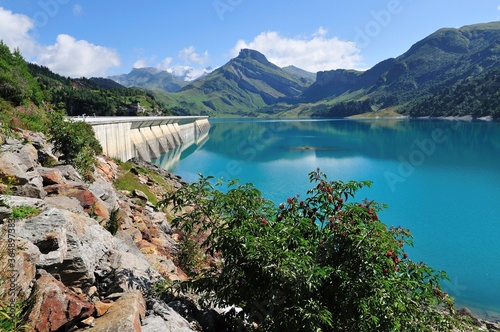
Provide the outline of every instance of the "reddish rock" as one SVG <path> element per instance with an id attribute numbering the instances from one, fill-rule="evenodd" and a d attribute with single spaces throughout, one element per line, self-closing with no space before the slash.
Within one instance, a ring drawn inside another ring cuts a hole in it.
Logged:
<path id="1" fill-rule="evenodd" d="M 111 183 L 114 181 L 117 175 L 118 167 L 116 163 L 112 160 L 104 156 L 97 156 L 96 159 L 98 163 L 96 169 L 97 172 L 107 181 Z"/>
<path id="2" fill-rule="evenodd" d="M 40 168 L 37 170 L 41 176 L 43 181 L 43 185 L 46 186 L 58 184 L 66 184 L 67 182 L 63 175 L 59 170 L 50 168 Z"/>
<path id="3" fill-rule="evenodd" d="M 95 302 L 94 301 L 94 305 L 96 310 L 96 317 L 100 317 L 102 316 L 113 306 L 114 302 L 108 303 L 106 303 L 99 301 Z"/>
<path id="4" fill-rule="evenodd" d="M 68 328 L 83 319 L 90 317 L 94 313 L 94 308 L 93 304 L 80 297 L 45 271 L 41 270 L 41 276 L 36 283 L 35 299 L 34 304 L 28 319 L 28 326 L 30 326 L 32 331 L 39 332 L 43 332 L 56 331 L 61 328 Z"/>
<path id="5" fill-rule="evenodd" d="M 177 267 L 177 275 L 181 281 L 185 281 L 189 280 L 189 277 L 187 275 L 181 268 Z"/>
<path id="6" fill-rule="evenodd" d="M 102 200 L 95 196 L 92 192 L 88 190 L 82 185 L 60 184 L 56 184 L 50 185 L 44 188 L 49 196 L 64 196 L 66 197 L 75 198 L 79 201 L 85 212 L 94 214 L 105 219 L 109 219 L 109 213 L 105 205 Z"/>

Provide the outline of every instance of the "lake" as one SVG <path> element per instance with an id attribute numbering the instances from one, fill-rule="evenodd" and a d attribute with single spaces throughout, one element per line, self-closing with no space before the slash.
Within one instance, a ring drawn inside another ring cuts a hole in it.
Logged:
<path id="1" fill-rule="evenodd" d="M 356 200 L 371 199 L 387 204 L 388 208 L 380 213 L 380 219 L 389 226 L 402 226 L 410 229 L 414 237 L 414 247 L 407 250 L 414 261 L 423 261 L 437 270 L 445 270 L 451 279 L 442 286 L 456 299 L 457 307 L 466 306 L 483 317 L 491 317 L 500 311 L 500 122 L 415 119 L 337 120 L 268 120 L 246 119 L 211 119 L 211 129 L 207 139 L 200 144 L 187 147 L 181 152 L 167 154 L 155 161 L 189 182 L 197 180 L 200 173 L 226 179 L 237 178 L 243 183 L 250 182 L 263 192 L 263 196 L 278 204 L 297 194 L 304 196 L 309 187 L 308 173 L 319 168 L 328 175 L 329 180 L 372 180 L 374 185 L 358 193 Z"/>

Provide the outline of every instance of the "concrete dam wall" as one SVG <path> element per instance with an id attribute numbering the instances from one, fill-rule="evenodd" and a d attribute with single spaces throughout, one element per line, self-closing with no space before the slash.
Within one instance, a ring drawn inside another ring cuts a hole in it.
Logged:
<path id="1" fill-rule="evenodd" d="M 207 138 L 210 127 L 208 117 L 200 116 L 186 116 L 182 117 L 97 117 L 73 118 L 77 121 L 84 121 L 88 123 L 93 127 L 96 137 L 102 145 L 103 153 L 111 157 L 126 161 L 134 157 L 149 161 L 157 158 L 171 150 L 177 150 L 182 146 L 186 147 L 203 140 Z"/>

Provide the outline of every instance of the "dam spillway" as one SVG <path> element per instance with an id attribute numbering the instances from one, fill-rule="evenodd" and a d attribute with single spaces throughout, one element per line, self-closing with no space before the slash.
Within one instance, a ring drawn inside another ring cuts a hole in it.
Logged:
<path id="1" fill-rule="evenodd" d="M 150 117 L 84 117 L 72 118 L 76 121 L 84 121 L 90 124 L 94 130 L 95 136 L 101 144 L 103 149 L 103 153 L 110 157 L 125 161 L 135 157 L 139 158 L 146 161 L 150 161 L 157 158 L 171 150 L 178 149 L 182 146 L 186 147 L 204 140 L 208 137 L 210 126 L 207 116 L 154 116 Z"/>

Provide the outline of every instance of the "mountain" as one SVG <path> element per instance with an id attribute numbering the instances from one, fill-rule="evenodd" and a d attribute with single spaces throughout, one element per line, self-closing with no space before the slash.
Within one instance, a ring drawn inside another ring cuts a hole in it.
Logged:
<path id="1" fill-rule="evenodd" d="M 455 87 L 498 68 L 500 64 L 500 22 L 473 25 L 455 29 L 449 28 L 441 29 L 413 45 L 408 51 L 396 58 L 383 61 L 372 68 L 364 72 L 345 70 L 319 72 L 316 82 L 303 92 L 301 103 L 322 103 L 322 105 L 312 106 L 309 112 L 309 116 L 337 116 L 339 107 L 343 109 L 344 102 L 370 102 L 372 110 L 392 108 L 408 114 L 429 115 L 418 106 L 418 100 L 445 93 L 443 90 L 450 89 L 463 91 L 463 87 L 459 89 Z M 434 110 L 433 114 L 449 113 L 449 109 L 440 111 Z M 485 89 L 489 88 L 481 81 L 477 81 Z M 412 111 L 411 107 L 419 107 L 419 112 Z M 454 102 L 447 105 L 453 108 Z M 336 101 L 341 104 L 335 108 Z"/>
<path id="2" fill-rule="evenodd" d="M 499 94 L 492 92 L 490 85 L 496 82 L 500 65 L 500 21 L 457 28 L 441 29 L 414 44 L 408 51 L 399 56 L 387 59 L 364 71 L 340 69 L 320 72 L 315 75 L 292 66 L 280 68 L 269 62 L 263 54 L 253 50 L 245 49 L 235 58 L 206 76 L 188 84 L 178 92 L 169 94 L 155 94 L 176 114 L 182 115 L 195 114 L 207 114 L 213 116 L 249 116 L 298 117 L 346 117 L 359 114 L 379 116 L 394 115 L 427 116 L 450 115 L 499 116 L 495 108 L 499 103 Z M 442 103 L 443 98 L 447 100 L 446 104 Z M 480 100 L 473 100 L 477 95 Z"/>
<path id="3" fill-rule="evenodd" d="M 312 73 L 296 67 L 291 65 L 289 66 L 281 68 L 290 74 L 291 74 L 297 77 L 302 80 L 306 83 L 311 84 L 316 80 L 316 73 Z"/>
<path id="4" fill-rule="evenodd" d="M 139 114 L 144 115 L 150 114 L 155 115 L 169 115 L 171 114 L 164 105 L 157 100 L 152 93 L 143 89 L 135 88 L 127 88 L 109 79 L 103 78 L 80 78 L 74 79 L 62 76 L 52 72 L 49 68 L 35 64 L 27 63 L 23 60 L 30 75 L 36 83 L 42 97 L 43 101 L 53 108 L 66 110 L 67 114 L 73 116 L 85 114 L 90 115 L 94 114 L 102 116 L 117 115 L 135 115 Z M 2 80 L 0 77 L 0 87 Z M 37 104 L 43 104 L 38 101 Z M 22 81 L 26 81 L 25 77 Z"/>
<path id="5" fill-rule="evenodd" d="M 164 101 L 171 106 L 172 111 L 181 114 L 207 114 L 213 116 L 256 116 L 260 113 L 268 114 L 273 112 L 275 104 L 290 101 L 299 96 L 310 83 L 303 77 L 299 77 L 269 62 L 264 55 L 256 51 L 248 49 L 242 49 L 237 57 L 231 60 L 226 64 L 210 73 L 205 77 L 192 82 L 176 93 L 164 97 Z"/>
<path id="6" fill-rule="evenodd" d="M 110 79 L 126 87 L 142 87 L 150 89 L 157 89 L 169 92 L 174 92 L 178 91 L 189 83 L 185 81 L 181 78 L 166 71 L 160 70 L 156 68 L 148 67 L 146 68 L 135 68 L 128 74 L 117 75 L 108 77 Z M 189 70 L 184 70 L 181 75 L 186 75 Z"/>

